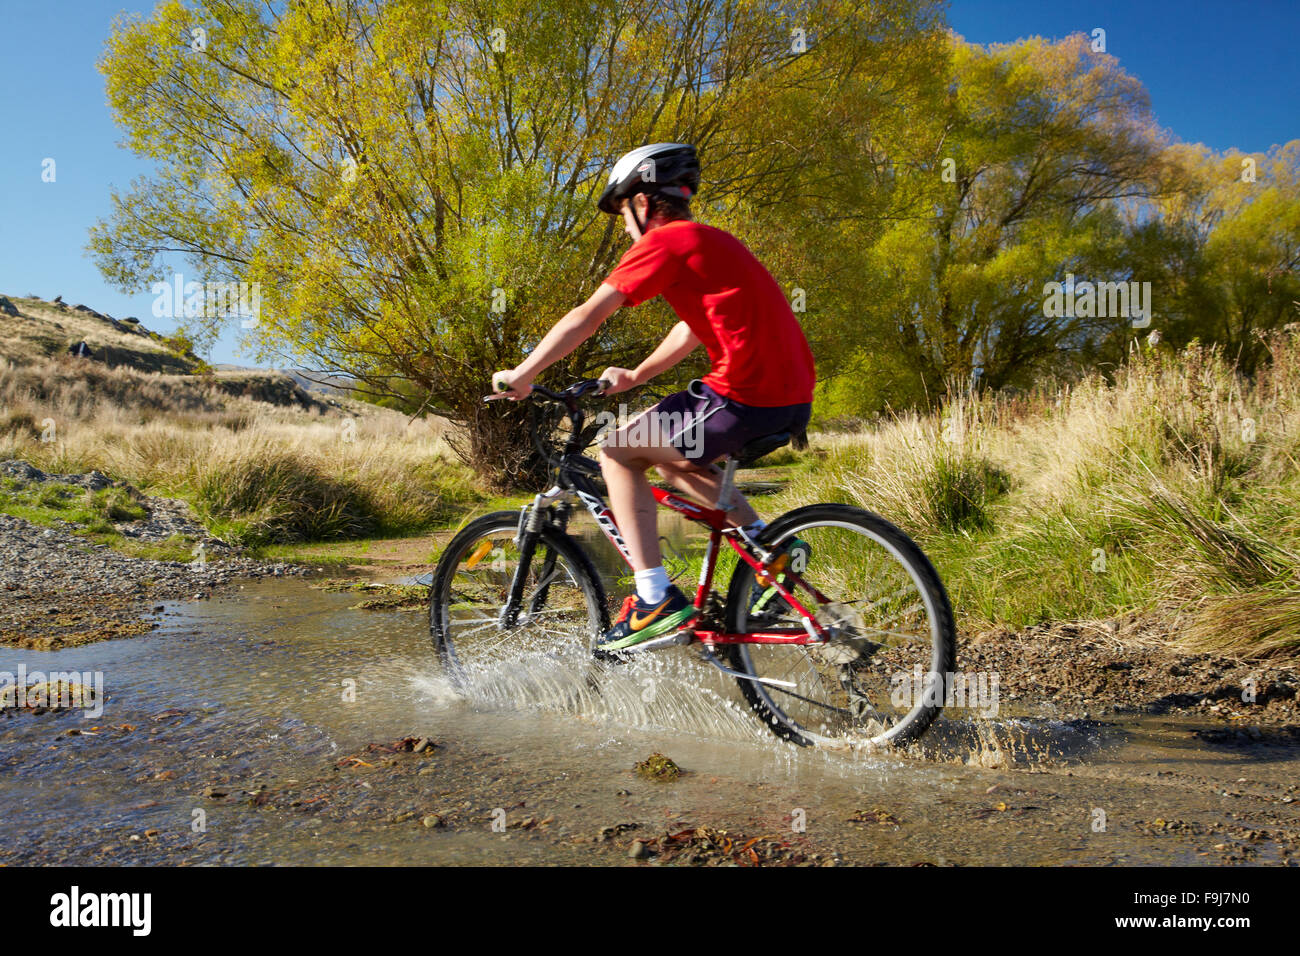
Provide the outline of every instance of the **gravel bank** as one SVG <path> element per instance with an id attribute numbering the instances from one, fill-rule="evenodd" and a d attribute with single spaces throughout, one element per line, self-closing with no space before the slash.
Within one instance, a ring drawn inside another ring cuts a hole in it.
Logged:
<path id="1" fill-rule="evenodd" d="M 1132 615 L 1104 622 L 1062 622 L 1032 626 L 1017 633 L 1005 629 L 964 636 L 957 649 L 961 671 L 998 673 L 1003 706 L 1013 711 L 1065 719 L 1129 713 L 1198 715 L 1226 721 L 1242 739 L 1258 739 L 1258 725 L 1281 726 L 1300 736 L 1300 674 L 1293 659 L 1241 660 L 1214 654 L 1188 652 L 1178 647 L 1167 623 Z"/>
<path id="2" fill-rule="evenodd" d="M 281 563 L 268 563 L 238 556 L 236 550 L 211 536 L 191 517 L 184 502 L 139 495 L 149 515 L 146 519 L 117 526 L 125 538 L 163 540 L 180 533 L 195 540 L 198 557 L 192 562 L 154 560 L 129 556 L 63 529 L 43 527 L 14 516 L 0 515 L 0 644 L 39 650 L 50 650 L 117 637 L 134 636 L 154 629 L 160 601 L 207 598 L 216 589 L 240 578 L 306 574 L 307 568 Z M 47 475 L 22 462 L 0 462 L 0 473 L 21 482 L 59 482 L 97 490 L 113 482 L 95 471 L 86 475 Z"/>

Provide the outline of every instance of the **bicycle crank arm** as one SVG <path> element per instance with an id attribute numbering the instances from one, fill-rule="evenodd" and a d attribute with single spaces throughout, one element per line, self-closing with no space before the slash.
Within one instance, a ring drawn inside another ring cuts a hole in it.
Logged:
<path id="1" fill-rule="evenodd" d="M 690 627 L 645 642 L 615 651 L 605 652 L 613 655 L 626 656 L 659 650 L 668 647 L 689 644 L 693 638 L 693 631 Z"/>
<path id="2" fill-rule="evenodd" d="M 797 683 L 768 678 L 760 677 L 731 669 L 721 663 L 708 648 L 702 646 L 701 651 L 703 657 L 722 672 L 730 676 L 772 686 L 787 688 L 797 687 Z"/>

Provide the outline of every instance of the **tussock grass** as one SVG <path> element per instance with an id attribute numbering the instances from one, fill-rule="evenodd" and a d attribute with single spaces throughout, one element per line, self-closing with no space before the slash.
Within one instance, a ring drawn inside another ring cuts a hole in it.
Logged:
<path id="1" fill-rule="evenodd" d="M 1240 654 L 1300 652 L 1300 336 L 1300 327 L 1292 326 L 1267 338 L 1272 361 L 1252 382 L 1242 378 L 1217 350 L 1193 346 L 1181 352 L 1143 349 L 1108 382 L 1097 376 L 1065 388 L 1046 385 L 1027 395 L 959 395 L 937 416 L 902 415 L 865 433 L 815 436 L 810 468 L 771 503 L 771 512 L 820 500 L 846 501 L 881 513 L 907 530 L 929 553 L 946 581 L 961 623 L 968 629 L 1025 625 L 1054 620 L 1096 620 L 1139 611 L 1178 621 L 1177 634 L 1191 646 Z"/>
<path id="2" fill-rule="evenodd" d="M 216 450 L 214 456 L 192 475 L 195 505 L 211 526 L 240 541 L 255 544 L 354 537 L 373 533 L 381 519 L 362 484 L 330 475 L 316 455 L 306 455 L 266 442 L 257 444 L 233 442 Z"/>
<path id="3" fill-rule="evenodd" d="M 1282 586 L 1207 596 L 1197 608 L 1185 632 L 1185 643 L 1194 648 L 1228 653 L 1244 657 L 1292 656 L 1300 652 L 1300 588 Z"/>
<path id="4" fill-rule="evenodd" d="M 822 437 L 827 453 L 807 476 L 800 479 L 787 492 L 782 503 L 803 504 L 826 500 L 846 500 L 866 506 L 919 533 L 963 533 L 990 528 L 992 504 L 1010 489 L 1010 475 L 987 456 L 980 416 L 984 407 L 969 398 L 957 398 L 942 418 L 906 413 L 886 427 L 863 434 Z"/>
<path id="5" fill-rule="evenodd" d="M 416 534 L 444 524 L 482 497 L 470 470 L 455 460 L 446 443 L 446 424 L 436 420 L 407 421 L 400 413 L 351 402 L 329 412 L 273 405 L 223 391 L 221 387 L 192 376 L 171 376 L 120 368 L 90 367 L 72 360 L 56 359 L 32 366 L 0 366 L 0 459 L 19 458 L 49 472 L 78 473 L 96 469 L 148 492 L 187 499 L 216 535 L 238 544 L 265 545 L 363 536 Z"/>

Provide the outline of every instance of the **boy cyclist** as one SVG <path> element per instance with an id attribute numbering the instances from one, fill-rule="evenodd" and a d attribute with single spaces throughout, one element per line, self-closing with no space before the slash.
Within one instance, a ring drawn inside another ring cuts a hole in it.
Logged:
<path id="1" fill-rule="evenodd" d="M 692 622 L 699 612 L 667 577 L 659 550 L 655 501 L 645 471 L 654 466 L 668 482 L 710 507 L 717 501 L 722 475 L 711 463 L 737 452 L 750 441 L 780 431 L 800 432 L 808 425 L 814 382 L 814 360 L 801 328 L 776 281 L 742 243 L 727 232 L 692 221 L 689 204 L 699 186 L 699 166 L 693 146 L 671 143 L 643 146 L 623 156 L 614 167 L 597 205 L 604 213 L 621 214 L 633 245 L 589 300 L 564 316 L 520 365 L 493 375 L 494 396 L 516 400 L 526 397 L 536 376 L 579 346 L 617 309 L 663 295 L 681 320 L 637 369 L 609 368 L 600 376 L 608 381 L 607 395 L 637 387 L 679 363 L 703 343 L 713 368 L 704 379 L 667 398 L 602 442 L 601 466 L 616 521 L 628 547 L 637 593 L 626 600 L 618 619 L 597 645 L 605 651 L 621 650 L 676 631 Z M 727 518 L 753 536 L 765 526 L 748 502 L 742 499 Z"/>

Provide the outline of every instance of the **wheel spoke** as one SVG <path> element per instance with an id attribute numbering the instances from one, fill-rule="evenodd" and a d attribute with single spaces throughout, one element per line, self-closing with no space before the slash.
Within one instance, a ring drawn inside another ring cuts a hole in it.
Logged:
<path id="1" fill-rule="evenodd" d="M 948 608 L 942 592 L 926 591 L 930 578 L 910 562 L 916 546 L 880 519 L 853 512 L 846 519 L 814 520 L 784 528 L 782 541 L 800 540 L 808 550 L 807 569 L 800 574 L 829 600 L 809 607 L 833 637 L 828 643 L 797 646 L 742 644 L 733 651 L 733 660 L 755 676 L 791 682 L 795 687 L 781 687 L 742 680 L 738 682 L 752 706 L 776 729 L 806 743 L 846 735 L 886 736 L 917 717 L 910 700 L 894 702 L 895 674 L 910 674 L 916 664 L 929 671 L 940 647 L 951 646 L 951 636 L 936 624 L 934 607 Z M 768 597 L 750 625 L 749 610 L 766 590 L 755 587 L 753 569 L 745 564 L 737 566 L 737 593 L 748 596 L 744 606 L 733 611 L 738 631 L 802 622 L 802 615 L 777 594 Z M 825 505 L 828 516 L 848 510 Z M 951 650 L 942 655 L 951 661 Z"/>
<path id="2" fill-rule="evenodd" d="M 584 566 L 572 557 L 577 544 L 570 539 L 555 540 L 542 537 L 524 577 L 517 621 L 512 627 L 501 627 L 502 610 L 519 566 L 520 555 L 514 543 L 518 516 L 502 516 L 500 525 L 467 528 L 448 545 L 434 578 L 436 583 L 431 612 L 435 641 L 450 676 L 461 689 L 499 703 L 510 696 L 499 693 L 500 679 L 513 680 L 509 668 L 512 661 L 525 660 L 536 654 L 589 646 L 590 635 L 604 625 L 606 615 L 596 582 L 588 580 Z M 477 552 L 482 563 L 468 569 L 466 562 Z M 485 543 L 491 544 L 491 550 L 483 552 Z"/>

